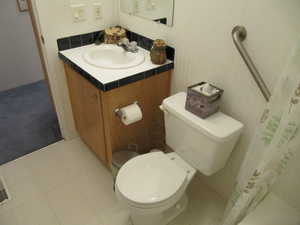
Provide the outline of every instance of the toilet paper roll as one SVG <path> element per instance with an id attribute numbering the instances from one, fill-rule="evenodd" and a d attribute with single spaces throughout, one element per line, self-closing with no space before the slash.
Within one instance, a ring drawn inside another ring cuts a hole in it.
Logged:
<path id="1" fill-rule="evenodd" d="M 142 120 L 143 117 L 141 109 L 138 104 L 135 103 L 133 104 L 120 109 L 121 115 L 121 120 L 124 124 L 128 126 L 129 125 L 139 121 Z"/>

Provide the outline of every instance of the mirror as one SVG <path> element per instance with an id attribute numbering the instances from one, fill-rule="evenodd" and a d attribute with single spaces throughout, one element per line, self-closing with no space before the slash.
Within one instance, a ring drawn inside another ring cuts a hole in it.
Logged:
<path id="1" fill-rule="evenodd" d="M 173 24 L 174 4 L 174 0 L 120 0 L 120 7 L 122 12 L 127 14 L 132 15 L 150 20 L 158 23 L 167 25 L 168 26 L 172 26 Z"/>

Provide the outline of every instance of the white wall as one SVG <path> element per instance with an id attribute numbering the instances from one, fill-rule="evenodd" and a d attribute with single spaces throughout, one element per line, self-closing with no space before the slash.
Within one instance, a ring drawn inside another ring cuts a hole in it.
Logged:
<path id="1" fill-rule="evenodd" d="M 19 12 L 17 6 L 16 0 L 1 0 L 0 5 L 0 25 L 1 29 L 0 40 L 0 48 L 1 52 L 0 57 L 0 66 L 1 70 L 0 83 L 0 91 L 5 90 L 44 79 L 44 77 L 38 52 L 30 19 L 28 12 Z"/>
<path id="2" fill-rule="evenodd" d="M 299 38 L 300 32 L 300 2 L 296 0 L 267 0 L 263 1 L 259 0 L 246 1 L 234 0 L 221 1 L 215 0 L 185 1 L 176 0 L 175 7 L 174 27 L 170 28 L 139 18 L 120 13 L 120 24 L 136 32 L 152 38 L 163 38 L 172 46 L 176 47 L 176 55 L 175 70 L 172 83 L 172 92 L 185 91 L 187 86 L 204 80 L 211 82 L 226 90 L 222 102 L 222 111 L 241 121 L 245 124 L 245 129 L 242 137 L 225 168 L 212 177 L 201 177 L 215 190 L 227 198 L 233 187 L 235 179 L 259 118 L 265 105 L 265 101 L 233 44 L 231 37 L 231 31 L 234 25 L 240 24 L 246 26 L 249 35 L 245 45 L 271 90 L 284 67 L 291 49 Z"/>
<path id="3" fill-rule="evenodd" d="M 74 126 L 71 109 L 69 101 L 68 92 L 62 63 L 58 57 L 58 52 L 56 40 L 59 38 L 96 31 L 100 30 L 108 26 L 117 24 L 118 19 L 116 1 L 108 0 L 103 0 L 99 1 L 95 0 L 33 0 L 33 3 L 36 9 L 36 13 L 39 18 L 40 29 L 44 36 L 45 40 L 45 54 L 51 87 L 60 123 L 63 136 L 67 139 L 77 136 Z M 70 4 L 83 3 L 87 5 L 86 12 L 87 17 L 85 22 L 78 23 L 73 23 Z M 99 21 L 93 21 L 93 10 L 91 4 L 94 2 L 102 2 L 103 20 Z"/>
<path id="4" fill-rule="evenodd" d="M 170 26 L 173 24 L 173 16 L 174 0 L 163 0 L 165 1 L 157 0 L 121 0 L 120 5 L 122 12 L 130 14 L 133 14 L 140 17 L 149 19 L 150 20 L 154 20 L 163 18 L 167 18 L 167 25 Z"/>

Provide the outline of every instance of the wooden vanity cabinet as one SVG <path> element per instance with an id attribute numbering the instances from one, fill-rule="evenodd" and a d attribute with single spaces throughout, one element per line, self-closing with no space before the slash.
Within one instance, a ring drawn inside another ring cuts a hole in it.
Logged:
<path id="1" fill-rule="evenodd" d="M 105 163 L 107 162 L 106 150 L 105 141 L 104 130 L 104 126 L 102 112 L 101 94 L 97 88 L 76 72 L 69 66 L 65 63 L 65 69 L 69 91 L 70 99 L 72 107 L 73 115 L 76 128 L 83 142 L 96 154 L 99 159 Z"/>
<path id="2" fill-rule="evenodd" d="M 165 98 L 169 96 L 170 88 L 171 71 L 164 72 L 136 82 L 105 92 L 101 91 L 66 64 L 65 68 L 73 114 L 77 131 L 85 144 L 97 155 L 99 159 L 109 167 L 112 159 L 112 153 L 116 151 L 126 150 L 136 147 L 140 153 L 145 153 L 152 149 L 156 148 L 163 149 L 165 145 L 164 118 L 163 112 L 159 108 L 159 106 Z M 115 114 L 114 110 L 131 104 L 137 100 L 143 112 L 143 120 L 126 127 Z"/>

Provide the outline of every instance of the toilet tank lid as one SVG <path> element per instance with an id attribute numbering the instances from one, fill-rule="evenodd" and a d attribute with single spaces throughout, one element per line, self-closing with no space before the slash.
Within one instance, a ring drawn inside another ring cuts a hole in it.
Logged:
<path id="1" fill-rule="evenodd" d="M 167 112 L 172 114 L 178 118 L 182 120 L 192 127 L 198 130 L 216 141 L 220 142 L 224 142 L 231 139 L 234 136 L 238 135 L 242 130 L 243 124 L 236 120 L 228 116 L 221 112 L 218 112 L 205 119 L 202 119 L 191 113 L 185 109 L 186 96 L 186 92 L 181 92 L 169 97 L 164 100 L 162 106 Z"/>

